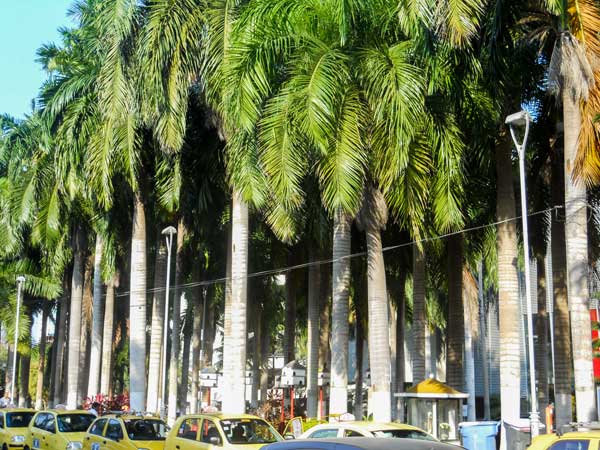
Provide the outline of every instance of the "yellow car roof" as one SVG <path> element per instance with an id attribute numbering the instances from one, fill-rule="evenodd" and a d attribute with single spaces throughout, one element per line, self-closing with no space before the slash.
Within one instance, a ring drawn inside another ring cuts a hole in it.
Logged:
<path id="1" fill-rule="evenodd" d="M 593 430 L 591 431 L 569 432 L 564 434 L 559 437 L 562 439 L 584 438 L 599 439 L 600 439 L 600 430 Z"/>
<path id="2" fill-rule="evenodd" d="M 54 413 L 58 415 L 71 414 L 86 414 L 90 415 L 92 414 L 88 411 L 84 410 L 75 410 L 51 409 L 47 409 L 49 410 L 41 411 L 42 412 L 50 412 Z"/>
<path id="3" fill-rule="evenodd" d="M 28 408 L 2 408 L 4 409 L 0 409 L 0 412 L 10 413 L 13 412 L 38 412 L 34 409 Z"/>
<path id="4" fill-rule="evenodd" d="M 210 413 L 190 414 L 181 417 L 189 418 L 210 417 L 221 420 L 244 419 L 252 419 L 265 420 L 257 416 L 246 414 L 230 414 L 218 412 L 219 413 Z"/>

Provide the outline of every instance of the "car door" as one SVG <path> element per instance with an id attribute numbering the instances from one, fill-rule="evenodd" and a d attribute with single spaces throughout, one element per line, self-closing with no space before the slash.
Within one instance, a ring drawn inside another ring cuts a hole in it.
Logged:
<path id="1" fill-rule="evenodd" d="M 216 422 L 211 419 L 203 418 L 201 423 L 199 444 L 196 448 L 205 450 L 222 448 L 224 444 L 224 435 L 220 430 Z"/>
<path id="2" fill-rule="evenodd" d="M 113 450 L 125 450 L 126 446 L 124 442 L 124 434 L 123 427 L 120 421 L 115 419 L 110 419 L 106 427 L 104 434 L 105 438 L 102 440 L 102 444 L 99 450 L 104 450 L 108 449 Z"/>
<path id="3" fill-rule="evenodd" d="M 38 413 L 35 417 L 32 424 L 31 429 L 31 438 L 32 450 L 41 450 L 44 448 L 42 444 L 45 440 L 47 432 L 45 430 L 45 424 L 51 414 L 45 413 Z"/>
<path id="4" fill-rule="evenodd" d="M 53 414 L 49 414 L 47 419 L 44 425 L 44 430 L 42 430 L 42 449 L 47 450 L 55 450 L 61 447 L 58 441 L 62 439 L 58 436 L 57 431 L 56 417 Z"/>
<path id="5" fill-rule="evenodd" d="M 202 448 L 200 441 L 200 432 L 202 419 L 192 417 L 184 420 L 180 423 L 176 431 L 176 433 L 170 440 L 168 448 L 172 450 L 196 450 Z"/>
<path id="6" fill-rule="evenodd" d="M 98 419 L 93 423 L 88 432 L 84 441 L 84 450 L 100 450 L 102 446 L 102 441 L 105 440 L 104 435 L 104 430 L 109 419 Z"/>

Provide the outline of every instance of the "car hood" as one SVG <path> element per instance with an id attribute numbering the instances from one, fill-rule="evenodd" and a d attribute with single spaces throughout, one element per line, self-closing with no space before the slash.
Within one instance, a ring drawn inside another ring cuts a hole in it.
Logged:
<path id="1" fill-rule="evenodd" d="M 4 429 L 8 434 L 12 436 L 17 435 L 25 435 L 28 431 L 28 427 L 8 427 Z"/>

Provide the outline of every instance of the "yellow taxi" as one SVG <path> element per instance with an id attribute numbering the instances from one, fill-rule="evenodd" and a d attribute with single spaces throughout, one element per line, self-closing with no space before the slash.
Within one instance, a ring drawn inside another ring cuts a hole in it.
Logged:
<path id="1" fill-rule="evenodd" d="M 9 408 L 0 410 L 0 446 L 2 450 L 6 450 L 9 448 L 22 448 L 25 444 L 25 437 L 27 434 L 29 424 L 36 412 L 34 409 Z"/>
<path id="2" fill-rule="evenodd" d="M 250 415 L 230 415 L 219 413 L 212 414 L 188 415 L 179 418 L 175 423 L 166 440 L 165 450 L 205 450 L 218 448 L 224 450 L 257 450 L 266 445 L 271 443 L 283 441 L 283 439 L 279 434 L 269 423 L 258 417 Z"/>
<path id="3" fill-rule="evenodd" d="M 83 448 L 85 450 L 163 450 L 165 445 L 165 440 L 168 428 L 165 422 L 157 418 L 132 415 L 109 415 L 98 418 L 94 421 L 90 427 L 85 437 Z"/>
<path id="4" fill-rule="evenodd" d="M 28 432 L 25 438 L 25 443 L 24 450 L 81 450 L 83 447 L 83 441 L 87 430 L 96 417 L 86 411 L 78 410 L 49 410 L 37 412 L 34 416 L 29 426 Z"/>
<path id="5" fill-rule="evenodd" d="M 362 437 L 385 438 L 404 438 L 436 441 L 435 437 L 416 427 L 410 425 L 397 423 L 384 423 L 360 421 L 343 421 L 323 424 L 318 425 L 311 428 L 299 436 L 299 439 L 316 439 L 333 438 Z"/>
<path id="6" fill-rule="evenodd" d="M 532 443 L 528 448 L 528 450 L 599 450 L 600 436 L 600 431 L 592 431 L 586 432 L 582 431 L 565 433 L 560 436 L 553 434 L 543 434 L 533 439 Z"/>

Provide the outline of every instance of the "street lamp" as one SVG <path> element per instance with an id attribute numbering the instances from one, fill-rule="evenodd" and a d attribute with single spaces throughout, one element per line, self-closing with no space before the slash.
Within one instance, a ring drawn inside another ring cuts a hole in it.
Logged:
<path id="1" fill-rule="evenodd" d="M 22 285 L 25 280 L 25 276 L 18 276 L 16 280 L 17 282 L 17 297 L 15 329 L 14 344 L 13 355 L 12 378 L 10 400 L 11 405 L 14 404 L 14 394 L 16 383 L 16 368 L 17 356 L 18 334 L 19 327 L 20 305 L 21 301 Z"/>
<path id="2" fill-rule="evenodd" d="M 527 111 L 523 110 L 519 112 L 506 117 L 505 124 L 509 126 L 511 135 L 517 150 L 519 159 L 519 166 L 521 197 L 522 220 L 525 267 L 525 290 L 527 310 L 528 344 L 531 405 L 530 420 L 531 438 L 535 437 L 539 435 L 539 415 L 537 403 L 534 348 L 533 325 L 531 295 L 530 262 L 530 258 L 528 234 L 527 199 L 525 176 L 525 154 L 531 118 Z M 516 128 L 524 128 L 523 140 L 519 144 Z"/>
<path id="3" fill-rule="evenodd" d="M 178 231 L 173 226 L 169 226 L 162 230 L 161 234 L 165 236 L 167 248 L 167 269 L 166 280 L 165 299 L 164 320 L 163 341 L 162 364 L 162 395 L 160 411 L 163 419 L 166 415 L 166 410 L 165 410 L 167 390 L 166 385 L 167 348 L 167 343 L 169 319 L 169 297 L 170 279 L 171 257 L 171 253 L 173 237 Z"/>

